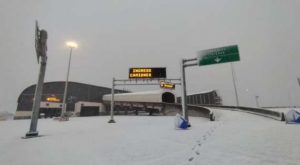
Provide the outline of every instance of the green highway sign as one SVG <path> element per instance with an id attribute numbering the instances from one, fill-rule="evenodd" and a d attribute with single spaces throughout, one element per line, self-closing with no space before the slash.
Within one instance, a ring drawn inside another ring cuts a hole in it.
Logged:
<path id="1" fill-rule="evenodd" d="M 239 53 L 237 45 L 231 45 L 233 46 L 229 46 L 217 48 L 200 51 L 198 53 L 198 65 L 200 66 L 207 65 L 224 63 L 229 62 L 240 61 Z"/>

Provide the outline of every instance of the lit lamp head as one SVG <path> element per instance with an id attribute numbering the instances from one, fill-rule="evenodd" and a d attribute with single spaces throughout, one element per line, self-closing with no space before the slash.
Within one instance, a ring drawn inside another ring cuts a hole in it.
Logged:
<path id="1" fill-rule="evenodd" d="M 66 41 L 66 45 L 70 48 L 77 48 L 78 46 L 78 44 L 77 43 L 72 41 L 68 41 L 67 43 Z"/>

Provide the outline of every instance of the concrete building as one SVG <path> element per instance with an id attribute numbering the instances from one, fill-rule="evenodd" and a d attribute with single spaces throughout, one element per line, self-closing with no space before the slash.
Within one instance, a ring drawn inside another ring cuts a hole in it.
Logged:
<path id="1" fill-rule="evenodd" d="M 102 103 L 102 97 L 103 95 L 111 93 L 111 88 L 109 88 L 92 85 L 75 82 L 69 82 L 68 86 L 67 103 L 67 112 L 72 113 L 72 115 L 81 116 L 93 116 L 97 115 L 106 114 L 105 107 Z M 63 81 L 59 81 L 55 82 L 48 82 L 44 83 L 42 97 L 40 107 L 40 113 L 46 117 L 51 117 L 60 116 L 61 112 L 65 82 Z M 37 85 L 32 85 L 27 88 L 23 90 L 18 99 L 18 104 L 14 119 L 21 119 L 30 118 L 32 114 L 32 108 L 34 97 L 34 93 Z M 123 93 L 128 92 L 121 90 L 115 90 L 115 93 Z"/>

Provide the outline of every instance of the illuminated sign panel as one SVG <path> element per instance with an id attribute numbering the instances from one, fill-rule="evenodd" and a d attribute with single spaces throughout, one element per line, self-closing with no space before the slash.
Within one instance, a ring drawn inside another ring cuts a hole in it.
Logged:
<path id="1" fill-rule="evenodd" d="M 46 100 L 50 102 L 60 102 L 60 99 L 59 99 L 55 97 L 48 97 Z"/>
<path id="2" fill-rule="evenodd" d="M 142 78 L 140 79 L 147 78 L 166 78 L 166 68 L 130 68 L 129 71 L 129 78 Z"/>
<path id="3" fill-rule="evenodd" d="M 169 82 L 161 81 L 160 84 L 161 89 L 162 88 L 169 89 L 175 89 L 175 84 Z"/>

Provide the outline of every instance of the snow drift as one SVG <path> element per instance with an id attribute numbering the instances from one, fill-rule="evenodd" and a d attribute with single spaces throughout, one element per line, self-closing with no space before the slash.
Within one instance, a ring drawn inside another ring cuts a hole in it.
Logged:
<path id="1" fill-rule="evenodd" d="M 300 113 L 295 110 L 291 110 L 287 112 L 286 117 L 286 123 L 295 123 L 300 124 Z"/>

